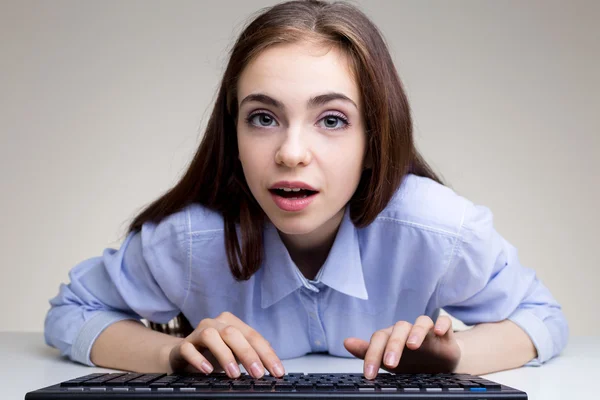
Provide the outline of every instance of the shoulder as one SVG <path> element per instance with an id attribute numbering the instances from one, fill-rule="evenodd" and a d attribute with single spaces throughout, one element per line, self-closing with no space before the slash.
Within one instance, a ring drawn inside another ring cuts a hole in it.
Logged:
<path id="1" fill-rule="evenodd" d="M 223 218 L 221 214 L 198 203 L 193 203 L 163 218 L 160 222 L 156 223 L 149 221 L 145 223 L 142 228 L 142 236 L 146 238 L 150 243 L 155 245 L 167 239 L 171 240 L 178 238 L 181 240 L 187 239 L 189 235 L 198 236 L 207 235 L 211 236 L 223 234 Z"/>
<path id="2" fill-rule="evenodd" d="M 458 236 L 464 221 L 465 213 L 469 204 L 473 204 L 469 200 L 458 194 L 452 189 L 429 178 L 408 174 L 403 181 L 384 210 L 378 215 L 375 221 L 404 225 L 409 225 L 417 228 L 452 236 Z"/>
<path id="3" fill-rule="evenodd" d="M 211 236 L 218 235 L 222 235 L 224 230 L 224 220 L 222 214 L 199 203 L 191 203 L 178 212 L 177 215 L 173 216 L 182 227 L 186 233 L 196 236 L 200 236 L 207 235 Z"/>

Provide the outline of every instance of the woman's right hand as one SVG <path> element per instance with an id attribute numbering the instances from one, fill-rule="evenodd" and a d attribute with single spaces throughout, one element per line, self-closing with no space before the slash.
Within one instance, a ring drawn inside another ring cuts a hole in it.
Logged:
<path id="1" fill-rule="evenodd" d="M 170 349 L 168 360 L 168 367 L 169 373 L 186 372 L 196 372 L 200 371 L 208 374 L 214 371 L 225 371 L 230 378 L 236 378 L 240 376 L 240 370 L 238 364 L 241 363 L 249 374 L 255 378 L 261 378 L 264 374 L 265 367 L 274 376 L 279 377 L 283 376 L 285 372 L 282 364 L 268 341 L 261 335 L 230 312 L 224 312 L 214 319 L 209 318 L 203 319 L 191 334 Z"/>

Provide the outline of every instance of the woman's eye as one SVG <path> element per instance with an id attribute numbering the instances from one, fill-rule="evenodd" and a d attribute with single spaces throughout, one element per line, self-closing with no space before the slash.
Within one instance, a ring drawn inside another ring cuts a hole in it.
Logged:
<path id="1" fill-rule="evenodd" d="M 251 122 L 257 118 L 255 117 L 258 117 L 259 125 L 253 124 L 252 125 L 263 127 L 264 126 L 269 126 L 271 121 L 272 123 L 274 120 L 269 114 L 263 113 L 257 113 L 248 117 L 247 121 Z M 265 125 L 262 125 L 264 121 Z"/>
<path id="2" fill-rule="evenodd" d="M 328 115 L 321 119 L 321 121 L 324 121 L 325 125 L 326 128 L 330 128 L 335 130 L 338 129 L 344 129 L 348 124 L 347 120 L 344 118 L 340 116 L 332 115 Z M 342 122 L 342 125 L 340 126 L 337 125 L 338 122 Z"/>
<path id="3" fill-rule="evenodd" d="M 347 119 L 341 115 L 328 114 L 319 120 L 324 122 L 324 126 L 326 129 L 333 130 L 344 129 L 348 127 L 349 123 Z M 266 127 L 271 126 L 271 123 L 276 121 L 270 114 L 259 112 L 251 115 L 246 118 L 246 121 L 249 125 L 257 127 Z M 339 121 L 343 124 L 338 125 Z"/>

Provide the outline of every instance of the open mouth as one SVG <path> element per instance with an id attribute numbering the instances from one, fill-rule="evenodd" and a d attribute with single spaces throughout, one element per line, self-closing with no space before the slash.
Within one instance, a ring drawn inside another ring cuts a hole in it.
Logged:
<path id="1" fill-rule="evenodd" d="M 281 197 L 288 199 L 301 199 L 309 197 L 314 195 L 318 193 L 317 191 L 313 191 L 305 189 L 296 190 L 296 189 L 289 190 L 279 189 L 269 189 L 270 192 Z"/>

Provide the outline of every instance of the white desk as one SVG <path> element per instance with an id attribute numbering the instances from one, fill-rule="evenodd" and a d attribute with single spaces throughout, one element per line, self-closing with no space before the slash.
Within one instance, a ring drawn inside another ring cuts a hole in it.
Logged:
<path id="1" fill-rule="evenodd" d="M 485 375 L 487 378 L 526 392 L 531 400 L 586 399 L 600 398 L 600 392 L 591 390 L 591 383 L 600 384 L 600 336 L 572 337 L 568 346 L 561 356 L 552 360 L 541 367 L 527 367 Z M 20 400 L 24 399 L 25 393 L 93 372 L 115 372 L 108 369 L 88 367 L 61 357 L 58 351 L 45 345 L 42 333 L 0 332 L 0 381 L 2 385 L 1 399 Z M 311 355 L 295 359 L 283 360 L 286 372 L 314 372 L 318 373 L 335 372 L 362 372 L 362 360 L 341 358 L 321 355 Z"/>

